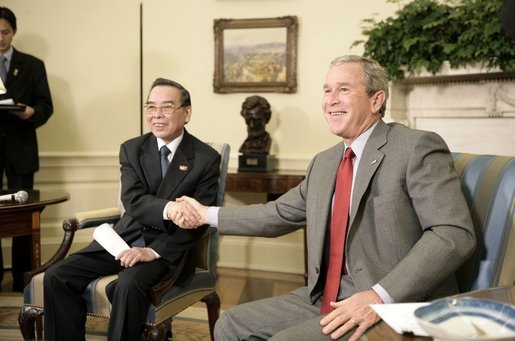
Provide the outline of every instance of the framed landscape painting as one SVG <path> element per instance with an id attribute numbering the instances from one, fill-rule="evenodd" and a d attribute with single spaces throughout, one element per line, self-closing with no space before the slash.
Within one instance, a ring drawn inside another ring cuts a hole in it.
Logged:
<path id="1" fill-rule="evenodd" d="M 250 92 L 266 92 L 295 93 L 297 88 L 296 73 L 296 58 L 298 27 L 297 17 L 293 16 L 286 17 L 255 19 L 216 19 L 214 23 L 215 45 L 215 53 L 214 92 L 219 93 Z"/>

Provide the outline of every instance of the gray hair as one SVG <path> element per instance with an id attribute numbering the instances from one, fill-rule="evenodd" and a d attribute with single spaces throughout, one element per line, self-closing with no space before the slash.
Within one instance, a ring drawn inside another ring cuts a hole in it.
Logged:
<path id="1" fill-rule="evenodd" d="M 388 79 L 387 74 L 383 67 L 376 61 L 368 58 L 356 55 L 345 55 L 334 58 L 331 62 L 330 66 L 335 66 L 347 63 L 356 63 L 362 66 L 364 80 L 367 94 L 370 98 L 372 96 L 377 92 L 382 90 L 385 94 L 385 100 L 379 111 L 382 117 L 384 116 L 386 108 L 386 103 L 389 96 Z"/>

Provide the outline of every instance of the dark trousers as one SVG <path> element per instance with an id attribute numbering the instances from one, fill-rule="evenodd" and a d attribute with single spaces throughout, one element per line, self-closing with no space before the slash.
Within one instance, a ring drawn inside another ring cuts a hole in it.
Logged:
<path id="1" fill-rule="evenodd" d="M 12 238 L 12 247 L 11 251 L 12 259 L 13 291 L 22 292 L 24 287 L 23 278 L 24 273 L 31 270 L 31 259 L 32 249 L 29 236 L 22 236 Z M 0 179 L 3 179 L 4 170 L 7 178 L 7 188 L 15 190 L 20 189 L 33 189 L 34 179 L 34 173 L 20 175 L 15 173 L 3 163 L 3 158 L 0 156 Z M 4 270 L 1 240 L 0 238 L 0 283 L 2 282 L 4 275 Z M 3 189 L 3 181 L 0 181 L 0 189 Z"/>
<path id="2" fill-rule="evenodd" d="M 130 268 L 124 268 L 108 252 L 98 252 L 94 253 L 73 254 L 51 268 L 45 273 L 44 282 L 44 340 L 85 340 L 86 305 L 81 295 L 89 282 L 99 277 L 118 273 L 120 277 L 106 288 L 107 295 L 112 305 L 108 329 L 108 340 L 139 340 L 143 331 L 143 324 L 146 320 L 148 309 L 150 304 L 147 298 L 147 294 L 151 287 L 160 281 L 170 271 L 170 267 L 162 259 L 139 263 Z"/>

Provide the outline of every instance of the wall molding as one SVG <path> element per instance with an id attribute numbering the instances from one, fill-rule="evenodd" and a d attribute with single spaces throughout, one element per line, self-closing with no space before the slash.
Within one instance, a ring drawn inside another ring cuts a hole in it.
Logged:
<path id="1" fill-rule="evenodd" d="M 40 170 L 36 173 L 35 188 L 42 190 L 52 190 L 57 189 L 66 191 L 70 193 L 70 200 L 64 203 L 49 206 L 42 212 L 41 241 L 42 263 L 46 262 L 53 254 L 61 242 L 63 234 L 62 227 L 62 222 L 73 213 L 115 206 L 118 193 L 119 173 L 118 152 L 80 153 L 58 152 L 41 152 L 40 157 Z M 298 231 L 286 236 L 273 238 L 221 236 L 219 246 L 219 266 L 236 268 L 294 273 L 304 273 L 304 255 L 303 232 Z M 310 160 L 301 158 L 279 158 L 279 165 L 281 169 L 294 170 L 305 170 Z M 93 239 L 88 231 L 80 231 L 75 235 L 72 251 L 78 250 L 86 245 Z M 246 195 L 243 203 L 233 199 L 230 195 L 226 196 L 226 205 L 245 204 L 249 201 L 260 202 L 264 197 L 258 193 Z M 11 241 L 7 240 L 2 243 L 5 263 L 8 268 L 11 263 Z M 237 155 L 231 157 L 230 163 L 234 164 L 234 172 L 237 167 Z"/>

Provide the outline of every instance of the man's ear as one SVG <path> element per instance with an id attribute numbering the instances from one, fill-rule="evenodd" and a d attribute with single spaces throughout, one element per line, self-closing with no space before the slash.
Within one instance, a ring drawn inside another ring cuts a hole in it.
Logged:
<path id="1" fill-rule="evenodd" d="M 193 107 L 189 106 L 185 108 L 186 113 L 185 114 L 185 124 L 189 123 L 189 122 L 191 119 L 192 112 L 192 108 Z"/>
<path id="2" fill-rule="evenodd" d="M 374 113 L 378 113 L 386 99 L 386 95 L 384 91 L 380 90 L 382 91 L 378 91 L 373 95 L 372 96 L 372 112 Z"/>

